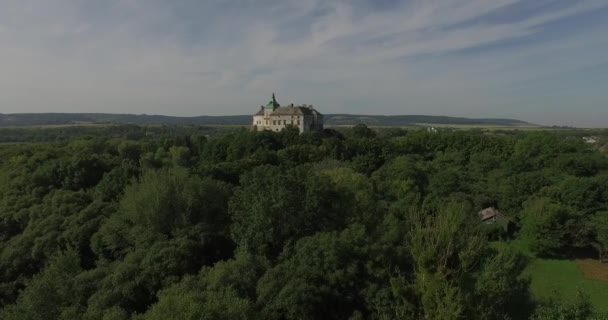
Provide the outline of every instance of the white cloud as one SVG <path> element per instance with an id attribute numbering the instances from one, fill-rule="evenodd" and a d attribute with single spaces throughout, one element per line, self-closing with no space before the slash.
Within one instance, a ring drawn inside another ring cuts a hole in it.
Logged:
<path id="1" fill-rule="evenodd" d="M 503 106 L 511 100 L 501 88 L 522 81 L 530 81 L 602 63 L 601 54 L 608 46 L 604 39 L 605 25 L 561 40 L 534 41 L 515 47 L 505 45 L 504 50 L 480 50 L 476 48 L 523 39 L 533 39 L 552 27 L 548 24 L 608 6 L 608 1 L 584 0 L 549 11 L 531 14 L 519 13 L 515 18 L 496 21 L 479 19 L 488 13 L 509 14 L 509 8 L 523 4 L 518 0 L 414 0 L 400 3 L 387 10 L 375 8 L 372 2 L 303 0 L 273 1 L 204 1 L 117 0 L 98 2 L 91 0 L 5 0 L 0 5 L 0 85 L 0 112 L 101 112 L 155 113 L 183 115 L 249 113 L 266 100 L 270 92 L 277 91 L 279 98 L 320 105 L 328 112 L 400 113 L 528 117 L 537 122 L 536 116 L 520 106 L 506 111 Z M 533 101 L 535 110 L 552 107 Z M 457 54 L 461 50 L 473 51 L 471 55 Z M 512 100 L 525 105 L 524 98 Z M 562 118 L 556 117 L 547 121 L 559 122 Z"/>

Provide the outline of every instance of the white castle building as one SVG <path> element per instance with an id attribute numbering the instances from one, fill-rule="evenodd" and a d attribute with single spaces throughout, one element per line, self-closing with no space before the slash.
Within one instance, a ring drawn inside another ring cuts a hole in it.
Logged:
<path id="1" fill-rule="evenodd" d="M 261 106 L 260 110 L 253 116 L 253 125 L 255 129 L 259 131 L 266 130 L 279 131 L 288 126 L 293 126 L 298 128 L 300 132 L 319 131 L 323 129 L 323 115 L 310 105 L 295 106 L 291 104 L 287 106 L 280 106 L 273 93 L 271 101 L 265 106 Z"/>

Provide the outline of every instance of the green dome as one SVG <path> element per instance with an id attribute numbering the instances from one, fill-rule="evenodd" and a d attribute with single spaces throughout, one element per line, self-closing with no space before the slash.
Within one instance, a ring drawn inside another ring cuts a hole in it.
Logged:
<path id="1" fill-rule="evenodd" d="M 272 100 L 268 102 L 268 103 L 265 108 L 269 109 L 273 109 L 273 110 L 281 106 L 279 104 L 276 100 L 274 93 L 273 92 L 272 99 Z"/>

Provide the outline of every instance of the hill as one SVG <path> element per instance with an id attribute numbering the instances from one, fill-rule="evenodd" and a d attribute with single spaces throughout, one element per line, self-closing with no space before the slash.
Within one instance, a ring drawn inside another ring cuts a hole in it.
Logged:
<path id="1" fill-rule="evenodd" d="M 472 118 L 440 116 L 418 115 L 393 115 L 389 116 L 377 115 L 362 115 L 340 114 L 329 114 L 325 116 L 327 125 L 351 125 L 360 123 L 364 123 L 369 125 L 390 126 L 397 126 L 419 124 L 435 124 L 458 125 L 485 125 L 508 126 L 533 126 L 535 125 L 519 120 L 512 119 Z"/>
<path id="2" fill-rule="evenodd" d="M 214 116 L 179 117 L 159 115 L 133 114 L 78 113 L 21 113 L 17 114 L 0 114 L 0 126 L 52 125 L 95 123 L 114 123 L 147 124 L 190 125 L 247 125 L 251 123 L 251 115 Z M 395 115 L 391 116 L 373 115 L 331 114 L 325 114 L 325 121 L 326 125 L 352 125 L 360 123 L 381 126 L 399 126 L 419 124 L 476 125 L 519 126 L 532 126 L 534 125 L 520 120 L 508 119 L 479 119 L 458 117 L 413 115 Z"/>

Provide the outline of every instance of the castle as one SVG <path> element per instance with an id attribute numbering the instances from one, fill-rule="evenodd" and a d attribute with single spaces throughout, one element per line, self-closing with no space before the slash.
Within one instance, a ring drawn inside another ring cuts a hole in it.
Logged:
<path id="1" fill-rule="evenodd" d="M 261 131 L 265 130 L 280 131 L 288 126 L 293 126 L 299 129 L 300 133 L 312 131 L 319 131 L 323 130 L 323 115 L 310 105 L 295 106 L 291 104 L 288 106 L 280 106 L 273 93 L 271 101 L 265 106 L 262 105 L 260 109 L 253 117 L 253 126 L 256 130 Z"/>

